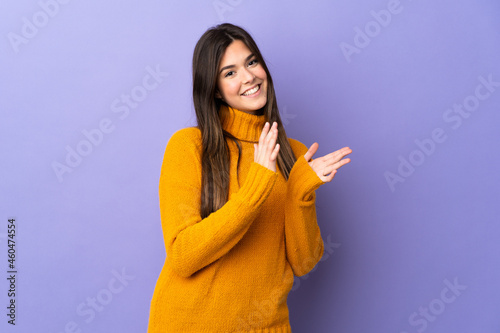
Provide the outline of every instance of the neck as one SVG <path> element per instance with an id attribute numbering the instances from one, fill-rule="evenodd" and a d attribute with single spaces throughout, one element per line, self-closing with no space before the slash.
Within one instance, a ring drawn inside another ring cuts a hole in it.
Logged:
<path id="1" fill-rule="evenodd" d="M 236 109 L 226 105 L 222 105 L 219 110 L 219 117 L 220 117 L 223 129 L 242 141 L 254 142 L 258 142 L 264 125 L 267 120 L 266 116 L 262 114 L 262 110 L 259 110 L 254 113 L 247 112 Z"/>
<path id="2" fill-rule="evenodd" d="M 248 114 L 260 116 L 263 115 L 264 108 L 259 109 L 254 111 L 250 111 L 240 110 L 238 111 L 244 112 Z M 236 108 L 235 110 L 237 110 Z"/>

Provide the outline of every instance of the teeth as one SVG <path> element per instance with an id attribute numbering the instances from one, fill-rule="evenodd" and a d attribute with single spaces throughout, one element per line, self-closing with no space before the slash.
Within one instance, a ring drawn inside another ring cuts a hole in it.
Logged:
<path id="1" fill-rule="evenodd" d="M 255 93 L 259 90 L 260 86 L 259 85 L 254 88 L 250 90 L 249 90 L 242 94 L 242 95 L 247 96 Z"/>

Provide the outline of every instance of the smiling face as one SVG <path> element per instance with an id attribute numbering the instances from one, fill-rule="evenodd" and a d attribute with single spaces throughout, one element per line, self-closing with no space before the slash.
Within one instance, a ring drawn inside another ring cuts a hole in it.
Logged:
<path id="1" fill-rule="evenodd" d="M 217 81 L 218 91 L 215 97 L 220 98 L 233 108 L 249 113 L 255 114 L 267 104 L 267 75 L 257 58 L 241 40 L 235 40 L 227 47 L 221 61 Z"/>

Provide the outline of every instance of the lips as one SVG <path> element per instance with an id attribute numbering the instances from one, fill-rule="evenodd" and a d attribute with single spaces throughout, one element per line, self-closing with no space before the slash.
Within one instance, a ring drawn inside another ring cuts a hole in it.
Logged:
<path id="1" fill-rule="evenodd" d="M 256 86 L 245 91 L 242 95 L 243 96 L 247 96 L 252 95 L 256 93 L 260 90 L 260 84 Z"/>

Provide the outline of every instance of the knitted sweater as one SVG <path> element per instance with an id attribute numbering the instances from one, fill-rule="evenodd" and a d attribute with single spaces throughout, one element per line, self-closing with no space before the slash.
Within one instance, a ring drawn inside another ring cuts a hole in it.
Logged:
<path id="1" fill-rule="evenodd" d="M 312 169 L 303 156 L 308 150 L 306 146 L 294 139 L 288 139 L 297 159 L 286 181 L 278 167 L 276 173 L 254 161 L 254 149 L 266 120 L 266 116 L 252 115 L 223 105 L 219 112 L 224 129 L 239 139 L 242 149 L 238 178 L 236 170 L 238 155 L 237 147 L 232 140 L 228 140 L 230 152 L 230 175 L 229 198 L 225 205 L 204 219 L 200 218 L 201 186 L 201 131 L 195 127 L 184 128 L 174 133 L 167 144 L 161 171 L 159 190 L 162 227 L 167 256 L 156 285 L 151 303 L 148 333 L 163 332 L 232 332 L 279 333 L 291 332 L 287 303 L 287 296 L 293 285 L 294 276 L 306 275 L 322 257 L 324 248 L 316 216 L 315 191 L 323 182 Z"/>

